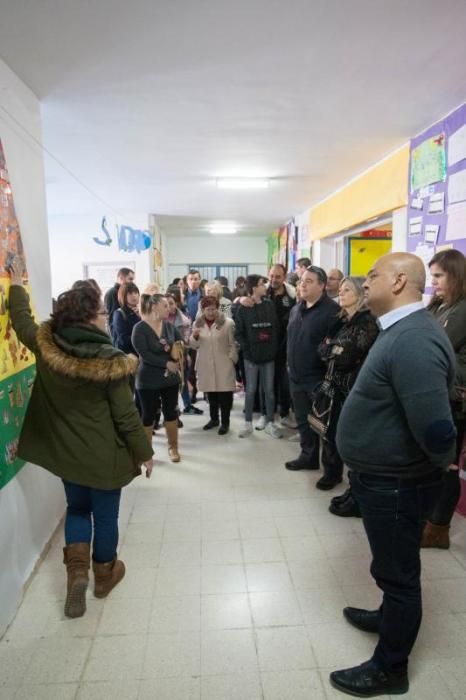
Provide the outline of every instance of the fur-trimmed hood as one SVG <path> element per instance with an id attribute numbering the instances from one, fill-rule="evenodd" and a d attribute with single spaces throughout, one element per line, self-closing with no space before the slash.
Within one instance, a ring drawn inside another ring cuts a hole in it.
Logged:
<path id="1" fill-rule="evenodd" d="M 194 323 L 194 328 L 201 328 L 206 325 L 205 317 L 203 313 L 201 313 Z M 219 311 L 219 313 L 215 325 L 216 328 L 219 329 L 225 324 L 226 318 L 223 312 Z"/>
<path id="2" fill-rule="evenodd" d="M 51 322 L 47 321 L 39 326 L 37 331 L 36 340 L 42 360 L 54 371 L 70 378 L 87 380 L 101 383 L 119 380 L 134 374 L 138 365 L 137 357 L 127 355 L 112 346 L 110 337 L 95 327 L 63 329 L 59 334 L 52 331 Z"/>

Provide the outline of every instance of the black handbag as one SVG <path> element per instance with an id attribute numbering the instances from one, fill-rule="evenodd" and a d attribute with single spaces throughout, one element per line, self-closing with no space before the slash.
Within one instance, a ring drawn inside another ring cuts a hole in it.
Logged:
<path id="1" fill-rule="evenodd" d="M 335 433 L 335 427 L 332 422 L 332 411 L 334 404 L 336 391 L 332 381 L 333 379 L 335 359 L 329 362 L 326 374 L 324 380 L 317 385 L 313 393 L 311 412 L 308 416 L 308 422 L 311 428 L 322 438 L 328 440 L 333 440 Z"/>

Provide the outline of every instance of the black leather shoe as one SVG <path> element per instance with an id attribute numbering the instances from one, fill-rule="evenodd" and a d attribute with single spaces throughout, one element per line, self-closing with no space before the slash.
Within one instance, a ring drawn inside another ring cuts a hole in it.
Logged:
<path id="1" fill-rule="evenodd" d="M 343 692 L 354 696 L 366 698 L 373 697 L 380 695 L 395 695 L 407 693 L 409 689 L 409 680 L 406 672 L 395 673 L 382 670 L 371 660 L 356 667 L 335 671 L 330 674 L 330 682 L 333 687 Z"/>
<path id="2" fill-rule="evenodd" d="M 344 493 L 338 496 L 333 497 L 331 500 L 331 504 L 338 505 L 342 504 L 344 502 L 350 497 L 352 497 L 352 493 L 351 488 L 348 488 Z"/>
<path id="3" fill-rule="evenodd" d="M 363 631 L 373 633 L 378 633 L 380 629 L 380 610 L 370 611 L 352 607 L 345 607 L 343 610 L 343 615 L 350 624 Z"/>
<path id="4" fill-rule="evenodd" d="M 211 429 L 219 426 L 219 421 L 210 419 L 208 423 L 207 424 L 203 426 L 203 430 L 209 430 Z"/>
<path id="5" fill-rule="evenodd" d="M 333 514 L 340 517 L 362 517 L 359 507 L 357 503 L 351 494 L 347 499 L 339 504 L 334 504 L 332 501 L 329 507 L 329 511 Z"/>
<path id="6" fill-rule="evenodd" d="M 337 479 L 333 479 L 329 477 L 323 476 L 316 483 L 316 488 L 323 490 L 331 490 L 336 486 L 341 483 L 342 479 L 341 478 Z"/>
<path id="7" fill-rule="evenodd" d="M 229 426 L 225 425 L 221 425 L 218 431 L 218 432 L 219 435 L 223 435 L 227 434 L 229 430 Z"/>
<path id="8" fill-rule="evenodd" d="M 310 463 L 305 456 L 301 454 L 297 459 L 286 462 L 285 465 L 286 469 L 295 471 L 304 469 L 313 470 L 318 470 L 320 464 Z"/>

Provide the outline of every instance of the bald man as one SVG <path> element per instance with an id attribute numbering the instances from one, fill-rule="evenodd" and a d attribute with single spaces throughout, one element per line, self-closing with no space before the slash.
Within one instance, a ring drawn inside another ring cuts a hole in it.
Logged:
<path id="1" fill-rule="evenodd" d="M 347 608 L 342 612 L 349 623 L 361 630 L 379 634 L 379 639 L 372 658 L 359 666 L 330 673 L 331 684 L 343 692 L 361 697 L 371 697 L 383 694 L 401 694 L 408 691 L 408 658 L 417 637 L 421 621 L 420 546 L 423 521 L 432 506 L 446 470 L 455 456 L 455 431 L 449 403 L 449 387 L 454 377 L 455 357 L 448 338 L 434 318 L 424 309 L 422 298 L 425 282 L 424 266 L 420 259 L 411 254 L 397 253 L 381 257 L 369 272 L 365 283 L 368 305 L 377 318 L 381 331 L 367 358 L 343 407 L 337 430 L 338 451 L 350 470 L 350 482 L 362 515 L 372 554 L 371 573 L 383 594 L 382 606 L 376 611 Z"/>

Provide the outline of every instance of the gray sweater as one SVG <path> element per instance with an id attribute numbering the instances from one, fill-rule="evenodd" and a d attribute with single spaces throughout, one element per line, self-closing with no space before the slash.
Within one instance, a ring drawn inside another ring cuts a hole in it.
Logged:
<path id="1" fill-rule="evenodd" d="M 336 440 L 340 455 L 349 468 L 360 472 L 402 478 L 410 478 L 424 475 L 438 468 L 445 468 L 454 461 L 455 453 L 455 433 L 449 401 L 449 387 L 454 378 L 455 358 L 450 342 L 438 324 L 426 310 L 419 310 L 407 316 L 380 333 L 369 353 L 354 385 L 343 407 L 338 423 Z"/>

